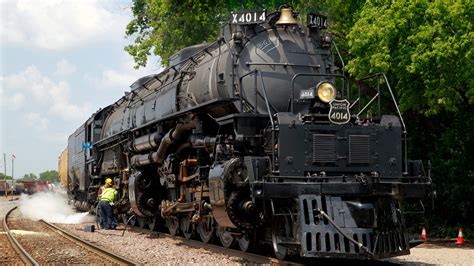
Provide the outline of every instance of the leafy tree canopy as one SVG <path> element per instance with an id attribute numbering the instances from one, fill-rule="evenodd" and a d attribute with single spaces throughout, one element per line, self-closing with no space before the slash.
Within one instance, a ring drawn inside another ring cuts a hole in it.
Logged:
<path id="1" fill-rule="evenodd" d="M 391 80 L 396 82 L 402 110 L 416 109 L 428 115 L 438 114 L 443 111 L 453 112 L 461 110 L 465 105 L 474 104 L 474 63 L 474 34 L 472 24 L 474 13 L 474 6 L 471 0 L 441 0 L 437 1 L 419 0 L 382 1 L 378 0 L 371 0 L 365 4 L 358 19 L 350 31 L 348 38 L 349 49 L 351 57 L 347 67 L 351 74 L 360 77 L 369 73 L 386 72 L 391 74 Z"/>
<path id="2" fill-rule="evenodd" d="M 48 170 L 50 171 L 46 171 L 39 174 L 39 179 L 42 180 L 46 180 L 54 183 L 59 181 L 59 175 L 57 171 L 55 170 Z"/>
<path id="3" fill-rule="evenodd" d="M 128 25 L 126 31 L 126 36 L 134 38 L 134 43 L 125 47 L 126 51 L 133 56 L 136 64 L 136 68 L 146 65 L 147 59 L 152 53 L 161 57 L 163 65 L 169 66 L 169 57 L 181 49 L 188 46 L 204 42 L 212 42 L 216 40 L 219 33 L 221 22 L 227 20 L 231 11 L 245 9 L 266 9 L 272 11 L 279 7 L 282 3 L 288 3 L 302 11 L 307 11 L 311 7 L 325 6 L 317 1 L 255 1 L 245 0 L 237 1 L 211 0 L 197 1 L 187 0 L 181 1 L 159 0 L 134 0 L 132 7 L 133 19 Z"/>
<path id="4" fill-rule="evenodd" d="M 5 173 L 0 173 L 0 180 L 4 179 L 11 180 L 12 178 L 13 177 L 3 174 Z"/>
<path id="5" fill-rule="evenodd" d="M 408 125 L 411 139 L 410 152 L 412 158 L 430 159 L 433 163 L 433 176 L 438 195 L 435 212 L 430 214 L 429 222 L 435 226 L 453 227 L 462 225 L 468 230 L 474 228 L 474 213 L 467 211 L 474 207 L 468 195 L 474 194 L 474 189 L 471 185 L 474 181 L 474 154 L 471 147 L 474 143 L 474 65 L 474 33 L 473 29 L 474 5 L 473 0 L 400 0 L 396 1 L 382 0 L 370 0 L 365 3 L 348 35 L 347 42 L 349 60 L 347 67 L 350 74 L 356 77 L 361 77 L 369 73 L 386 72 L 397 94 L 400 105 Z M 439 233 L 443 236 L 454 236 L 440 228 Z"/>
<path id="6" fill-rule="evenodd" d="M 22 179 L 25 180 L 36 180 L 38 179 L 37 175 L 36 175 L 32 173 L 28 173 L 30 174 L 25 174 Z"/>

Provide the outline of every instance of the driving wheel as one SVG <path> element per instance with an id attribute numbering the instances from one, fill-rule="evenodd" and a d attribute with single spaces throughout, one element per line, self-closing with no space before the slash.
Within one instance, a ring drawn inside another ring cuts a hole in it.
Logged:
<path id="1" fill-rule="evenodd" d="M 198 223 L 197 227 L 197 231 L 202 242 L 206 243 L 206 244 L 212 241 L 214 237 L 214 220 L 212 216 L 205 216 L 207 217 L 202 217 L 201 221 Z"/>
<path id="2" fill-rule="evenodd" d="M 180 228 L 183 233 L 183 234 L 186 239 L 190 239 L 192 236 L 193 230 L 193 226 L 189 217 L 187 216 L 180 218 Z"/>
<path id="3" fill-rule="evenodd" d="M 169 231 L 172 236 L 176 236 L 178 234 L 179 230 L 179 222 L 177 218 L 175 217 L 170 217 L 166 218 L 166 227 L 167 227 Z"/>
<path id="4" fill-rule="evenodd" d="M 217 228 L 216 232 L 223 247 L 228 248 L 230 248 L 234 242 L 235 238 L 234 237 L 231 233 L 226 231 L 224 227 L 220 226 L 217 226 Z"/>
<path id="5" fill-rule="evenodd" d="M 253 232 L 249 233 L 244 233 L 238 241 L 238 244 L 241 251 L 246 252 L 250 251 L 255 245 L 255 233 Z"/>
<path id="6" fill-rule="evenodd" d="M 272 226 L 272 243 L 273 249 L 275 254 L 278 259 L 283 260 L 288 254 L 288 247 L 283 244 L 290 239 L 294 239 L 295 235 L 295 229 L 294 224 L 297 222 L 293 220 L 290 209 L 283 209 L 278 212 L 280 215 L 274 216 L 274 220 Z"/>

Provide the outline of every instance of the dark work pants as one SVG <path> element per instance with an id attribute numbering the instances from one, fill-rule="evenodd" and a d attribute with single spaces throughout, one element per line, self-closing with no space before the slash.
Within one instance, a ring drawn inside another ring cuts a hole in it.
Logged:
<path id="1" fill-rule="evenodd" d="M 100 216 L 100 227 L 105 229 L 114 228 L 116 227 L 116 223 L 114 218 L 113 215 L 113 211 L 111 206 L 109 202 L 105 201 L 101 201 L 99 202 Z"/>

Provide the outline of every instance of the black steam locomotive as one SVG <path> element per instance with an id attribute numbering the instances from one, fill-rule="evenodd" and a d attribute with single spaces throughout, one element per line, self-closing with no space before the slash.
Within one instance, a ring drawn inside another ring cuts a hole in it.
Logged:
<path id="1" fill-rule="evenodd" d="M 197 237 L 207 243 L 215 238 L 228 248 L 235 243 L 245 251 L 256 245 L 267 244 L 272 246 L 276 256 L 380 258 L 408 254 L 409 248 L 401 205 L 402 200 L 427 198 L 433 196 L 433 186 L 420 161 L 407 161 L 406 128 L 388 82 L 383 74 L 373 75 L 357 83 L 366 85 L 362 90 L 354 86 L 334 61 L 333 52 L 342 61 L 330 35 L 325 33 L 328 18 L 312 13 L 307 16 L 307 25 L 300 25 L 295 21 L 296 14 L 291 7 L 285 6 L 272 13 L 263 11 L 232 13 L 229 22 L 222 27 L 219 39 L 212 44 L 200 44 L 182 49 L 170 59 L 170 67 L 160 73 L 140 78 L 122 98 L 94 114 L 68 138 L 68 174 L 69 192 L 78 208 L 88 210 L 96 204 L 97 194 L 106 177 L 112 178 L 120 193 L 117 210 L 126 219 L 133 215 L 140 225 L 150 227 L 165 226 L 172 235 L 181 234 L 188 238 Z"/>

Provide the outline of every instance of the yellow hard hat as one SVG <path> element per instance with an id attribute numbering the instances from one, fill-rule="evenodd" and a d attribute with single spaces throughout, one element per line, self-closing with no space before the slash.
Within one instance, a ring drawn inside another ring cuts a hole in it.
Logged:
<path id="1" fill-rule="evenodd" d="M 112 179 L 111 178 L 107 178 L 105 181 L 106 184 L 112 184 Z"/>

